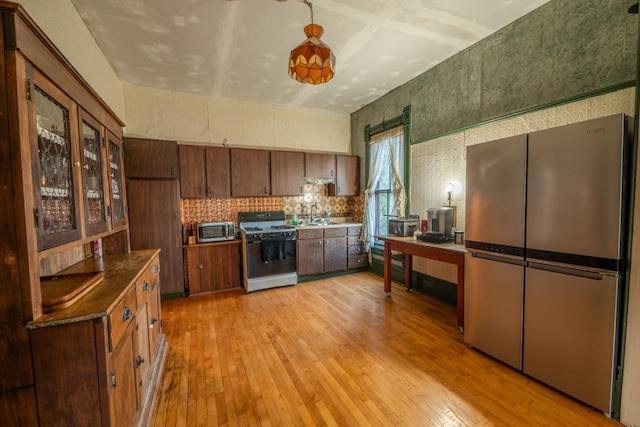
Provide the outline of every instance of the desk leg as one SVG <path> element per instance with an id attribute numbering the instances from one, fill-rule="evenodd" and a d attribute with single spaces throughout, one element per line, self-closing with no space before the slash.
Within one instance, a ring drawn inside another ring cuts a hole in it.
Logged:
<path id="1" fill-rule="evenodd" d="M 391 294 L 391 278 L 392 274 L 391 263 L 391 251 L 389 243 L 385 242 L 384 245 L 384 267 L 383 271 L 384 279 L 384 290 L 388 296 L 392 295 Z"/>
<path id="2" fill-rule="evenodd" d="M 409 291 L 412 287 L 412 270 L 413 272 L 412 263 L 412 255 L 408 253 L 405 253 L 405 278 L 404 276 L 405 281 L 406 291 Z"/>
<path id="3" fill-rule="evenodd" d="M 464 324 L 464 287 L 465 283 L 464 272 L 464 258 L 460 259 L 462 260 L 458 260 L 457 267 L 458 274 L 457 299 L 457 309 L 458 325 L 461 332 L 463 332 Z"/>

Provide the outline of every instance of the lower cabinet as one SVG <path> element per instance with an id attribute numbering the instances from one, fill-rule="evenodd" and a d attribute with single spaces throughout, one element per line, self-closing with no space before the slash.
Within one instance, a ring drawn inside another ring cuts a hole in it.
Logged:
<path id="1" fill-rule="evenodd" d="M 187 270 L 189 295 L 218 291 L 240 287 L 240 240 L 223 242 L 185 246 L 185 250 L 187 259 Z"/>
<path id="2" fill-rule="evenodd" d="M 59 312 L 46 315 L 28 324 L 33 355 L 34 375 L 39 425 L 87 426 L 91 425 L 114 426 L 139 426 L 148 424 L 152 405 L 167 355 L 166 341 L 161 331 L 158 251 L 104 256 L 105 276 L 102 283 L 73 305 Z M 86 261 L 88 269 L 92 262 Z"/>
<path id="3" fill-rule="evenodd" d="M 297 264 L 298 262 L 297 270 L 299 275 L 305 275 L 318 274 L 344 270 L 347 268 L 347 227 L 329 228 L 323 228 L 298 229 L 297 236 Z"/>
<path id="4" fill-rule="evenodd" d="M 348 257 L 347 262 L 348 269 L 368 267 L 369 262 L 368 257 L 368 253 L 365 249 L 364 243 L 359 239 L 362 231 L 362 226 L 348 227 L 347 246 L 347 253 Z"/>

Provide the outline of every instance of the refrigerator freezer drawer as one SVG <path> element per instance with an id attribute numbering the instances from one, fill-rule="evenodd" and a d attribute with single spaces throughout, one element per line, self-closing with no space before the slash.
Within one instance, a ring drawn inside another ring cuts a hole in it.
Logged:
<path id="1" fill-rule="evenodd" d="M 612 412 L 612 393 L 614 381 L 618 296 L 619 278 L 601 275 L 598 279 L 574 276 L 546 270 L 525 268 L 525 300 L 523 372 L 606 413 Z"/>
<path id="2" fill-rule="evenodd" d="M 492 260 L 474 257 L 472 252 L 467 252 L 465 256 L 465 317 L 464 338 L 465 342 L 521 371 L 522 349 L 522 315 L 524 267 L 513 263 L 513 259 L 507 259 L 503 262 Z"/>

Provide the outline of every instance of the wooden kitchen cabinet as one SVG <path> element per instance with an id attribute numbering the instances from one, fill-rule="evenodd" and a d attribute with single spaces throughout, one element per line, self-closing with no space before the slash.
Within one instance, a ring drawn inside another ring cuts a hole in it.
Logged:
<path id="1" fill-rule="evenodd" d="M 187 266 L 189 288 L 189 295 L 194 295 L 202 293 L 218 291 L 240 287 L 240 241 L 234 241 L 186 246 Z"/>
<path id="2" fill-rule="evenodd" d="M 270 173 L 270 160 L 269 151 L 265 150 L 247 149 L 238 149 L 232 148 L 231 151 L 231 195 L 234 197 L 244 197 L 267 196 L 271 194 Z"/>
<path id="3" fill-rule="evenodd" d="M 175 180 L 127 179 L 127 187 L 130 209 L 129 214 L 131 246 L 135 250 L 160 248 L 160 262 L 163 267 L 160 273 L 161 292 L 163 295 L 170 294 L 180 294 L 184 292 L 184 283 L 181 220 L 180 215 L 180 195 L 179 182 Z"/>
<path id="4" fill-rule="evenodd" d="M 320 274 L 324 272 L 324 233 L 322 229 L 318 228 L 314 229 L 297 230 L 297 271 L 299 275 L 303 275 Z"/>
<path id="5" fill-rule="evenodd" d="M 327 272 L 346 270 L 347 266 L 347 227 L 341 227 L 339 228 L 324 228 L 324 271 Z"/>
<path id="6" fill-rule="evenodd" d="M 309 178 L 330 179 L 335 179 L 336 161 L 336 157 L 334 154 L 318 153 L 305 153 L 305 177 Z"/>
<path id="7" fill-rule="evenodd" d="M 368 259 L 368 252 L 366 252 L 364 243 L 359 239 L 362 231 L 362 226 L 354 226 L 348 227 L 347 240 L 347 253 L 348 257 L 347 262 L 347 268 L 351 269 L 354 268 L 359 268 L 368 267 L 369 264 Z"/>
<path id="8" fill-rule="evenodd" d="M 225 197 L 231 196 L 230 179 L 230 149 L 223 147 L 208 147 L 189 145 L 179 145 L 180 167 L 180 175 L 181 197 L 186 198 Z"/>
<path id="9" fill-rule="evenodd" d="M 359 194 L 359 184 L 360 180 L 359 171 L 359 157 L 357 156 L 336 155 L 336 174 L 335 183 L 330 183 L 328 186 L 328 195 L 333 196 L 355 196 Z"/>
<path id="10" fill-rule="evenodd" d="M 152 329 L 148 316 L 151 306 L 159 307 L 159 294 L 153 292 L 153 279 L 151 275 L 159 266 L 157 250 L 105 256 L 103 260 L 86 260 L 64 271 L 67 275 L 93 270 L 101 265 L 105 269 L 103 282 L 84 297 L 81 302 L 56 312 L 48 314 L 28 324 L 33 354 L 33 362 L 39 421 L 40 425 L 92 425 L 115 426 L 145 425 L 148 421 L 156 386 L 161 377 L 167 353 L 166 341 L 161 331 L 161 322 L 156 322 Z M 157 331 L 155 339 L 150 339 L 152 330 Z"/>
<path id="11" fill-rule="evenodd" d="M 177 142 L 160 140 L 133 138 L 127 137 L 125 141 L 126 158 L 125 165 L 125 174 L 127 178 L 146 178 L 169 179 L 179 179 L 179 162 Z"/>
<path id="12" fill-rule="evenodd" d="M 344 270 L 347 268 L 347 227 L 334 227 L 326 228 L 322 227 L 318 228 L 303 229 L 297 231 L 297 248 L 298 252 L 297 260 L 298 266 L 297 270 L 299 275 L 303 275 L 318 274 Z"/>
<path id="13" fill-rule="evenodd" d="M 271 151 L 271 194 L 274 196 L 303 196 L 305 167 L 304 153 L 300 152 Z"/>
<path id="14" fill-rule="evenodd" d="M 126 194 L 124 170 L 124 156 L 123 141 L 110 131 L 107 131 L 107 137 L 108 181 L 110 190 L 111 204 L 107 214 L 111 216 L 112 225 L 114 228 L 121 227 L 128 225 L 128 207 L 126 203 Z"/>

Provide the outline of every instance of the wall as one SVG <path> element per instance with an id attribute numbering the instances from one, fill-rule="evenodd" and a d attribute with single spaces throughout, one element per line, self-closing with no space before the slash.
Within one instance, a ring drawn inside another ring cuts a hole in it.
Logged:
<path id="1" fill-rule="evenodd" d="M 596 0 L 566 1 L 552 1 L 352 114 L 351 132 L 352 154 L 360 156 L 364 163 L 366 151 L 363 135 L 365 124 L 375 125 L 387 118 L 398 116 L 406 105 L 412 105 L 411 143 L 428 141 L 412 147 L 413 180 L 410 188 L 412 211 L 422 214 L 430 204 L 441 205 L 445 198 L 445 184 L 458 177 L 462 189 L 453 201 L 460 205 L 463 195 L 464 147 L 468 145 L 534 129 L 549 127 L 615 112 L 633 113 L 633 96 L 629 90 L 613 92 L 604 98 L 596 97 L 574 105 L 565 101 L 589 97 L 616 87 L 628 86 L 636 77 L 638 15 L 626 13 L 632 2 L 621 0 L 602 1 Z M 640 236 L 634 234 L 624 379 L 622 390 L 621 422 L 627 425 L 640 425 L 640 407 L 636 404 L 640 388 L 640 272 L 637 267 Z M 444 266 L 413 261 L 415 267 L 454 282 L 456 276 Z M 492 119 L 521 115 L 512 121 L 489 123 Z M 530 111 L 559 104 L 557 108 L 524 115 Z M 366 166 L 361 163 L 361 184 L 365 183 Z M 640 222 L 639 204 L 636 208 L 636 228 Z M 464 216 L 464 206 L 460 206 L 459 218 Z"/>
<path id="2" fill-rule="evenodd" d="M 295 109 L 228 100 L 219 100 L 196 95 L 137 86 L 124 85 L 125 108 L 127 112 L 125 136 L 177 141 L 194 144 L 222 145 L 225 141 L 231 147 L 248 147 L 290 149 L 304 151 L 322 151 L 348 154 L 350 150 L 350 116 L 346 114 L 339 114 L 316 110 L 302 109 Z"/>
<path id="3" fill-rule="evenodd" d="M 452 205 L 456 206 L 458 219 L 457 228 L 464 231 L 465 219 L 465 191 L 466 147 L 476 144 L 600 117 L 621 113 L 633 116 L 635 93 L 634 87 L 526 114 L 477 126 L 469 129 L 417 144 L 411 146 L 411 159 L 412 183 L 410 196 L 412 212 L 424 217 L 428 207 L 446 206 L 446 187 L 449 182 L 454 183 L 456 189 L 454 193 Z M 455 283 L 457 279 L 457 271 L 455 266 L 414 257 L 414 270 Z"/>
<path id="4" fill-rule="evenodd" d="M 67 59 L 72 63 L 74 67 L 122 121 L 126 121 L 123 97 L 123 86 L 97 44 L 70 0 L 12 0 L 21 4 L 24 8 Z"/>
<path id="5" fill-rule="evenodd" d="M 411 142 L 417 142 L 492 119 L 565 100 L 570 98 L 635 80 L 637 16 L 626 13 L 631 2 L 624 0 L 601 1 L 597 0 L 565 1 L 553 0 L 539 8 L 352 114 L 351 132 L 352 153 L 364 159 L 365 151 L 363 129 L 366 124 L 374 125 L 400 114 L 406 105 L 412 105 L 412 119 Z M 361 165 L 361 185 L 365 182 L 365 166 Z"/>

